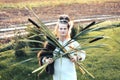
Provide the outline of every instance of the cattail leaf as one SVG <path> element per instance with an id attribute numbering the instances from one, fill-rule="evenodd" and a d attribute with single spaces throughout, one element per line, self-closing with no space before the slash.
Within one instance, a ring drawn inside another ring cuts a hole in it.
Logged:
<path id="1" fill-rule="evenodd" d="M 46 67 L 44 67 L 38 74 L 39 78 L 41 74 L 45 71 Z"/>
<path id="2" fill-rule="evenodd" d="M 79 62 L 75 63 L 78 67 L 80 71 L 84 76 L 85 72 L 81 67 L 81 66 L 78 65 L 80 65 L 82 64 L 77 65 L 79 64 L 76 64 Z"/>
<path id="3" fill-rule="evenodd" d="M 95 26 L 96 25 L 97 25 L 106 21 L 103 20 L 102 21 L 96 22 Z"/>
<path id="4" fill-rule="evenodd" d="M 35 33 L 34 35 L 27 37 L 29 38 L 40 37 L 45 35 L 43 34 L 37 34 Z"/>
<path id="5" fill-rule="evenodd" d="M 109 26 L 98 27 L 93 30 L 94 31 L 99 31 L 109 29 L 120 27 L 120 26 L 119 26 L 107 25 Z"/>
<path id="6" fill-rule="evenodd" d="M 63 56 L 74 53 L 78 51 L 83 50 L 94 48 L 102 48 L 107 44 L 99 44 L 101 45 L 90 46 L 86 46 L 81 48 L 79 47 L 72 50 L 68 51 L 64 54 L 61 55 Z"/>
<path id="7" fill-rule="evenodd" d="M 107 44 L 99 44 L 101 45 L 90 46 L 79 48 L 76 49 L 78 50 L 84 50 L 92 48 L 102 48 Z"/>
<path id="8" fill-rule="evenodd" d="M 88 70 L 83 67 L 85 66 L 80 65 L 77 61 L 76 64 L 84 70 L 87 74 L 93 78 L 95 78 Z"/>
<path id="9" fill-rule="evenodd" d="M 43 50 L 47 48 L 45 48 L 30 48 L 30 50 Z"/>
<path id="10" fill-rule="evenodd" d="M 22 39 L 24 40 L 20 40 L 18 41 L 29 42 L 33 42 L 43 44 L 45 42 L 34 40 Z"/>
<path id="11" fill-rule="evenodd" d="M 90 36 L 82 37 L 78 37 L 77 40 L 78 40 L 88 39 L 86 40 L 91 39 L 96 38 L 101 36 L 96 35 L 98 36 Z"/>
<path id="12" fill-rule="evenodd" d="M 80 71 L 84 76 L 85 72 L 81 67 L 77 67 L 81 70 Z"/>
<path id="13" fill-rule="evenodd" d="M 12 66 L 16 66 L 27 62 L 33 60 L 33 58 L 29 58 L 29 59 L 24 60 L 18 63 L 12 65 Z"/>
<path id="14" fill-rule="evenodd" d="M 77 35 L 73 37 L 74 40 L 78 39 L 77 38 L 86 34 L 89 32 L 93 31 L 95 29 L 93 28 L 89 29 L 87 29 L 82 31 L 77 34 L 75 34 Z"/>
<path id="15" fill-rule="evenodd" d="M 34 58 L 31 58 L 27 59 L 23 61 L 22 61 L 18 64 L 21 64 L 32 60 Z"/>
<path id="16" fill-rule="evenodd" d="M 38 68 L 31 72 L 34 73 L 35 73 L 45 68 L 47 68 L 45 67 L 49 64 L 47 63 Z"/>

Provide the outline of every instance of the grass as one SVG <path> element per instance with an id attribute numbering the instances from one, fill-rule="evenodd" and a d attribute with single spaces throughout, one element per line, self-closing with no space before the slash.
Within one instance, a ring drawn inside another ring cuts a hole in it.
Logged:
<path id="1" fill-rule="evenodd" d="M 84 63 L 87 69 L 96 77 L 95 80 L 119 80 L 120 76 L 120 67 L 119 67 L 120 65 L 119 60 L 120 62 L 119 57 L 120 59 L 120 47 L 119 47 L 120 45 L 117 41 L 116 43 L 116 39 L 118 42 L 120 39 L 117 34 L 120 33 L 120 29 L 116 29 L 112 30 L 106 30 L 102 32 L 105 35 L 110 37 L 110 39 L 101 40 L 93 44 L 105 43 L 108 45 L 105 48 L 101 49 L 93 49 L 87 50 L 87 57 L 85 62 L 84 60 Z M 81 75 L 78 71 L 78 80 L 93 80 L 86 75 L 88 77 L 86 78 L 83 74 L 81 78 Z"/>
<path id="2" fill-rule="evenodd" d="M 37 0 L 33 2 L 34 1 L 28 1 L 30 0 L 26 1 L 23 1 L 19 2 L 21 1 L 14 3 L 12 1 L 8 3 L 2 2 L 0 2 L 0 9 L 4 9 L 8 8 L 6 9 L 11 8 L 24 8 L 25 6 L 30 7 L 38 7 L 42 6 L 40 7 L 51 6 L 55 6 L 63 4 L 67 5 L 75 3 L 81 3 L 79 4 L 86 3 L 88 4 L 93 3 L 102 3 L 108 1 L 114 1 L 112 0 L 55 0 L 51 1 L 53 0 L 49 0 L 39 1 Z M 117 1 L 119 0 L 115 0 Z"/>
<path id="3" fill-rule="evenodd" d="M 77 67 L 77 70 L 78 80 L 119 80 L 120 78 L 120 62 L 120 37 L 118 37 L 118 34 L 120 34 L 120 28 L 114 28 L 116 29 L 111 29 L 105 30 L 101 32 L 94 32 L 87 35 L 96 35 L 100 34 L 103 35 L 108 36 L 111 38 L 101 40 L 93 43 L 93 45 L 95 44 L 99 44 L 104 43 L 108 45 L 105 48 L 95 49 L 96 48 L 92 49 L 86 50 L 87 54 L 86 60 L 83 62 L 86 69 L 92 73 L 95 77 L 95 79 L 93 79 L 87 75 L 82 75 L 78 69 Z M 42 74 L 38 79 L 37 74 L 38 73 L 32 74 L 31 72 L 35 69 L 39 67 L 38 62 L 36 57 L 36 53 L 28 53 L 26 57 L 16 58 L 14 55 L 14 51 L 10 50 L 12 51 L 1 52 L 0 55 L 0 80 L 52 80 L 52 76 L 49 76 L 45 73 Z M 24 60 L 28 59 L 30 58 L 34 58 L 30 61 L 22 64 L 16 64 Z M 120 23 L 120 22 L 116 21 L 112 21 L 111 24 L 115 24 Z M 100 24 L 103 25 L 109 25 L 109 22 L 104 22 L 106 23 Z M 83 44 L 83 42 L 80 43 Z"/>

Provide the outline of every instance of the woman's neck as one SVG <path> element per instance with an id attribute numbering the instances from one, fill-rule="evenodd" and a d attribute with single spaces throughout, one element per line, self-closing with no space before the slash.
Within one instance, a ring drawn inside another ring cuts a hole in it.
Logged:
<path id="1" fill-rule="evenodd" d="M 63 40 L 64 42 L 67 38 L 63 36 L 58 38 L 60 39 L 59 40 L 63 42 Z"/>

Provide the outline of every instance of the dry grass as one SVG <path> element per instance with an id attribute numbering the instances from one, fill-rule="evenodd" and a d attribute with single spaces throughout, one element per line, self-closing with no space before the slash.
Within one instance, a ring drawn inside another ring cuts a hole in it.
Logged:
<path id="1" fill-rule="evenodd" d="M 81 2 L 81 0 L 53 0 L 55 1 L 51 0 L 35 0 L 33 4 L 33 0 L 25 0 L 27 1 L 19 0 L 0 0 L 0 2 L 4 2 L 5 3 L 0 3 L 0 19 L 1 23 L 0 24 L 0 28 L 7 27 L 11 26 L 10 25 L 26 23 L 29 16 L 30 17 L 32 18 L 33 16 L 29 11 L 22 7 L 26 6 L 31 7 L 35 7 L 33 9 L 38 16 L 39 16 L 42 21 L 50 21 L 57 20 L 58 16 L 59 15 L 65 13 L 63 14 L 67 14 L 73 19 L 80 19 L 80 18 L 85 16 L 100 15 L 118 15 L 120 14 L 119 7 L 120 3 L 116 1 L 120 1 L 118 0 L 85 0 Z M 9 3 L 12 1 L 14 1 L 13 3 Z M 109 2 L 105 2 L 106 1 L 111 1 Z M 100 3 L 100 2 L 104 2 L 104 3 Z M 81 3 L 83 4 L 78 4 Z M 19 2 L 20 1 L 22 2 Z M 114 1 L 116 2 L 113 2 Z M 90 4 L 91 3 L 93 4 Z"/>
<path id="2" fill-rule="evenodd" d="M 35 1 L 31 0 L 25 0 L 27 1 L 21 0 L 0 0 L 0 8 L 24 8 L 26 6 L 32 7 L 45 6 L 54 6 L 62 4 L 67 4 L 80 3 L 80 4 L 85 3 L 89 4 L 92 3 L 102 3 L 110 1 L 114 2 L 112 1 L 120 1 L 118 0 L 33 0 Z"/>

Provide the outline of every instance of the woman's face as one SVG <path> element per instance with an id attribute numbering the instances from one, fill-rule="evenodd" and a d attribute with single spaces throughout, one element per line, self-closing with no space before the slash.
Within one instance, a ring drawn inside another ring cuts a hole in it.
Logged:
<path id="1" fill-rule="evenodd" d="M 68 34 L 68 30 L 67 26 L 69 25 L 60 23 L 59 26 L 58 30 L 59 36 L 64 37 L 66 37 Z"/>

